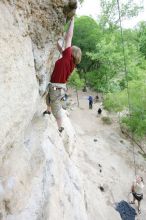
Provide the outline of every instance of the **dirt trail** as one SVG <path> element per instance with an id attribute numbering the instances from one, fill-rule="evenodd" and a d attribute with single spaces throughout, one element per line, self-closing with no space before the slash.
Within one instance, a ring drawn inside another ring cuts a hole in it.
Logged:
<path id="1" fill-rule="evenodd" d="M 114 220 L 120 219 L 119 215 L 114 209 L 111 205 L 115 202 L 118 202 L 122 200 L 127 200 L 131 199 L 128 195 L 130 191 L 131 184 L 134 179 L 133 157 L 132 150 L 132 144 L 121 133 L 117 122 L 115 116 L 109 115 L 112 118 L 113 122 L 111 125 L 104 125 L 100 117 L 108 115 L 106 111 L 101 112 L 103 116 L 97 117 L 97 111 L 101 104 L 102 103 L 98 103 L 94 105 L 92 110 L 89 110 L 88 105 L 88 96 L 91 95 L 95 96 L 95 94 L 90 93 L 86 93 L 80 92 L 79 95 L 80 104 L 80 108 L 77 107 L 76 96 L 74 92 L 69 100 L 72 100 L 72 109 L 70 112 L 70 117 L 77 134 L 78 142 L 81 144 L 76 148 L 72 158 L 83 175 L 83 184 L 85 189 L 86 205 L 88 208 L 89 220 L 96 220 L 98 215 L 100 220 Z M 143 158 L 138 152 L 139 149 L 136 146 L 136 154 L 137 170 L 139 174 L 146 178 L 146 163 Z M 142 220 L 146 220 L 146 199 L 144 199 L 142 203 L 142 214 L 138 215 L 137 219 Z M 104 188 L 104 193 L 99 189 L 100 185 Z M 143 193 L 146 195 L 146 186 Z"/>

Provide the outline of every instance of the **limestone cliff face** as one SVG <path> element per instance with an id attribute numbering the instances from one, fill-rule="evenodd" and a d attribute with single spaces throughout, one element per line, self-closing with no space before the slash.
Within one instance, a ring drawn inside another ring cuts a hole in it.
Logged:
<path id="1" fill-rule="evenodd" d="M 125 198 L 130 184 L 127 180 L 126 170 L 129 176 L 131 169 L 130 158 L 125 159 L 129 151 L 120 144 L 120 137 L 113 134 L 114 130 L 109 132 L 110 128 L 103 133 L 104 128 L 98 129 L 98 135 L 96 126 L 92 136 L 92 127 L 98 124 L 94 116 L 95 112 L 91 115 L 86 111 L 81 111 L 79 116 L 76 111 L 72 121 L 75 124 L 76 134 L 73 128 L 67 113 L 63 112 L 65 129 L 61 136 L 57 131 L 56 121 L 52 115 L 43 117 L 42 113 L 46 106 L 44 98 L 42 96 L 45 90 L 55 61 L 58 56 L 56 52 L 56 41 L 63 33 L 63 28 L 66 21 L 74 14 L 76 6 L 76 0 L 1 0 L 0 3 L 0 220 L 112 220 L 116 220 L 121 219 L 119 215 L 113 208 L 114 194 L 118 200 L 123 198 L 123 186 L 125 186 L 124 192 Z M 105 189 L 104 193 L 99 190 L 101 183 Z M 98 163 L 105 165 L 102 173 Z M 83 128 L 80 128 L 80 118 L 83 118 Z M 98 142 L 93 143 L 94 134 Z M 85 107 L 86 109 L 86 100 L 82 95 Z M 129 144 L 125 141 L 125 147 Z M 76 128 L 76 121 L 79 122 Z M 142 171 L 145 175 L 146 171 Z"/>
<path id="2" fill-rule="evenodd" d="M 65 20 L 69 14 L 74 11 L 70 6 L 71 2 L 69 1 L 53 1 L 46 0 L 42 1 L 38 0 L 38 1 L 33 0 L 29 1 L 17 0 L 19 1 L 1 1 L 0 4 L 0 43 L 1 57 L 0 55 L 1 86 L 0 90 L 2 99 L 1 104 L 1 125 L 5 124 L 1 132 L 0 144 L 3 146 L 13 139 L 21 129 L 20 128 L 29 122 L 34 113 L 34 106 L 38 97 L 38 91 L 43 92 L 40 84 L 46 85 L 44 84 L 47 83 L 49 74 L 50 74 L 56 52 L 56 42 L 59 36 L 61 36 L 63 31 L 63 25 L 65 24 Z M 21 118 L 25 118 L 25 122 L 21 123 Z M 66 9 L 68 14 L 64 14 Z M 76 7 L 75 2 L 73 7 Z M 45 85 L 43 89 L 45 90 Z"/>
<path id="3" fill-rule="evenodd" d="M 75 135 L 71 125 L 67 116 L 63 115 L 66 122 L 66 132 L 63 137 L 59 136 L 54 118 L 44 119 L 41 114 L 45 106 L 40 95 L 44 91 L 56 54 L 56 42 L 63 32 L 63 27 L 67 19 L 74 14 L 76 6 L 76 1 L 66 0 L 4 0 L 0 2 L 0 108 L 0 219 L 19 220 L 27 219 L 32 220 L 51 219 L 49 220 L 68 219 L 86 219 L 86 215 L 84 203 L 84 192 L 81 186 L 81 182 L 77 170 L 70 160 L 69 155 L 74 147 L 75 143 Z"/>

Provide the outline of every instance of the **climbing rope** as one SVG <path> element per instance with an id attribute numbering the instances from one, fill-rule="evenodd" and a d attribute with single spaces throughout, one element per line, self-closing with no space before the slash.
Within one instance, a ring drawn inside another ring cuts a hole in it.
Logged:
<path id="1" fill-rule="evenodd" d="M 126 58 L 125 49 L 124 40 L 123 31 L 121 17 L 120 3 L 119 0 L 117 0 L 118 11 L 119 15 L 119 22 L 120 26 L 121 38 L 122 46 L 123 54 L 123 58 L 124 70 L 126 82 L 127 93 L 128 101 L 128 107 L 130 116 L 130 118 L 132 114 L 130 102 L 130 94 L 129 89 L 128 78 L 127 67 Z M 132 134 L 132 139 L 131 137 L 132 141 L 133 155 L 134 172 L 134 173 L 136 177 L 137 172 L 136 167 L 135 149 L 134 143 L 133 141 L 134 137 L 133 136 L 133 131 Z"/>

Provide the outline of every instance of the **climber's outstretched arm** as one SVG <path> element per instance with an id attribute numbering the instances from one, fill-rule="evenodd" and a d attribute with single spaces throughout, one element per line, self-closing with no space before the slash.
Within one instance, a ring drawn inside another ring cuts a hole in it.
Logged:
<path id="1" fill-rule="evenodd" d="M 59 41 L 58 39 L 57 46 L 58 50 L 62 55 L 63 49 L 59 43 Z"/>
<path id="2" fill-rule="evenodd" d="M 65 36 L 65 48 L 67 48 L 71 46 L 72 42 L 73 35 L 74 25 L 74 17 L 72 17 L 70 21 L 69 27 L 67 32 Z"/>

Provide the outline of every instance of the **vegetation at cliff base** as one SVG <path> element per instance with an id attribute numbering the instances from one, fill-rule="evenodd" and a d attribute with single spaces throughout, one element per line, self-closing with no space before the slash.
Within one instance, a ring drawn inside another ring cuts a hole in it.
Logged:
<path id="1" fill-rule="evenodd" d="M 121 119 L 122 123 L 137 137 L 142 137 L 146 135 L 146 73 L 146 22 L 144 21 L 140 22 L 135 28 L 123 29 L 123 38 L 122 40 L 119 18 L 119 13 L 116 0 L 102 0 L 101 5 L 102 13 L 96 22 L 93 18 L 86 16 L 76 17 L 75 22 L 75 29 L 74 33 L 73 44 L 77 45 L 81 48 L 83 55 L 81 64 L 77 67 L 78 71 L 78 80 L 84 80 L 84 83 L 93 90 L 104 94 L 104 105 L 107 110 L 118 112 L 126 112 Z M 133 1 L 127 1 L 127 3 L 123 3 L 120 5 L 121 21 L 138 15 L 142 7 L 133 3 Z"/>

